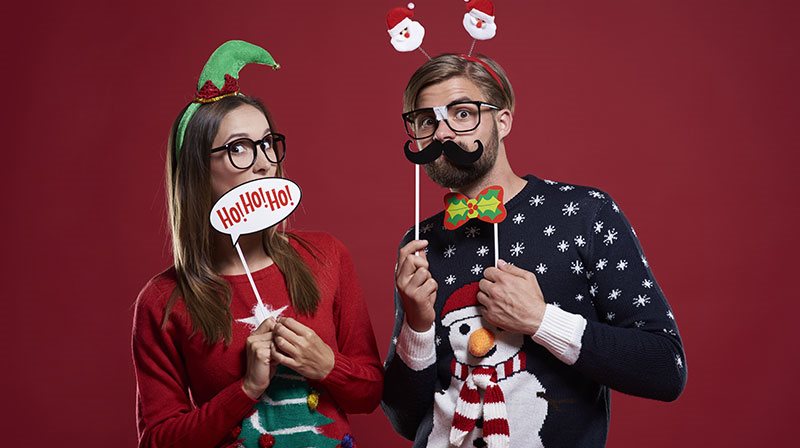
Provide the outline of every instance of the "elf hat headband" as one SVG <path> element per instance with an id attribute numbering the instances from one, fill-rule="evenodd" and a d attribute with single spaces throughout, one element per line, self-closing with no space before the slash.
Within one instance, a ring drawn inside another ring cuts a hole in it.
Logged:
<path id="1" fill-rule="evenodd" d="M 241 40 L 231 40 L 220 45 L 212 54 L 206 63 L 200 75 L 194 100 L 186 109 L 180 120 L 176 134 L 176 157 L 179 155 L 185 136 L 187 126 L 192 117 L 202 104 L 215 102 L 225 97 L 240 94 L 240 90 L 238 81 L 239 73 L 247 64 L 253 63 L 267 65 L 276 70 L 281 68 L 267 51 L 260 47 Z"/>

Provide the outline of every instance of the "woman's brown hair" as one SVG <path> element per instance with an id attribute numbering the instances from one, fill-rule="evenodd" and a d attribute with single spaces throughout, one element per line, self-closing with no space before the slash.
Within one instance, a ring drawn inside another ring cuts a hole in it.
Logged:
<path id="1" fill-rule="evenodd" d="M 247 105 L 254 107 L 261 111 L 269 122 L 271 131 L 276 131 L 269 113 L 261 101 L 241 95 L 234 95 L 200 106 L 187 125 L 183 145 L 178 155 L 175 146 L 177 129 L 183 110 L 173 125 L 167 147 L 166 180 L 166 192 L 174 262 L 177 278 L 177 284 L 168 301 L 162 326 L 166 325 L 171 310 L 178 299 L 183 298 L 195 332 L 199 331 L 207 343 L 215 343 L 224 340 L 227 345 L 232 339 L 231 289 L 227 281 L 214 271 L 212 261 L 214 241 L 208 217 L 214 202 L 210 179 L 210 149 L 223 118 L 234 109 Z M 292 305 L 299 314 L 313 315 L 319 302 L 319 291 L 311 270 L 288 241 L 293 239 L 316 258 L 313 247 L 296 235 L 285 233 L 275 226 L 262 233 L 264 249 L 284 275 Z M 277 177 L 283 176 L 283 168 L 279 163 Z"/>

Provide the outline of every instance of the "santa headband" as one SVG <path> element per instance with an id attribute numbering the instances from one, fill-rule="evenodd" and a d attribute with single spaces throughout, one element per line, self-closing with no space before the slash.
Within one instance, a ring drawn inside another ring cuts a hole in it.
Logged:
<path id="1" fill-rule="evenodd" d="M 239 72 L 248 64 L 254 63 L 269 66 L 276 70 L 281 67 L 266 50 L 256 45 L 240 40 L 232 40 L 224 43 L 215 50 L 206 63 L 200 75 L 194 100 L 190 104 L 183 113 L 176 131 L 176 142 L 175 147 L 177 158 L 184 142 L 186 129 L 189 122 L 201 105 L 214 102 L 226 97 L 240 94 L 239 81 L 238 83 Z"/>

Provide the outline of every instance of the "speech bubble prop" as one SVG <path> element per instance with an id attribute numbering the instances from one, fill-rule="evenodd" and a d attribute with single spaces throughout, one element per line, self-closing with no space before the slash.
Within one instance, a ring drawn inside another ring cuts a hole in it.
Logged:
<path id="1" fill-rule="evenodd" d="M 263 178 L 243 183 L 224 194 L 213 206 L 210 215 L 210 222 L 217 231 L 230 235 L 233 244 L 237 251 L 257 301 L 250 318 L 236 320 L 248 324 L 253 331 L 265 320 L 271 317 L 276 318 L 285 310 L 285 306 L 275 311 L 264 304 L 253 279 L 250 270 L 238 241 L 241 235 L 253 233 L 267 229 L 285 220 L 299 205 L 301 197 L 301 190 L 297 184 L 285 178 Z"/>
<path id="2" fill-rule="evenodd" d="M 221 233 L 229 234 L 235 246 L 240 236 L 264 230 L 281 222 L 289 216 L 300 203 L 301 191 L 297 184 L 287 179 L 281 178 L 263 178 L 244 183 L 232 189 L 223 195 L 215 204 L 211 211 L 210 220 L 213 227 Z"/>

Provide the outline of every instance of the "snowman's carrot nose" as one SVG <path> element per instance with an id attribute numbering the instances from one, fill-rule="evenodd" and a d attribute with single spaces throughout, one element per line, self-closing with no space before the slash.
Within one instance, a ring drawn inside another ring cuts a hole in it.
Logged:
<path id="1" fill-rule="evenodd" d="M 480 357 L 485 356 L 494 345 L 495 341 L 495 335 L 490 331 L 482 327 L 471 333 L 468 342 L 468 349 L 471 354 L 476 357 Z"/>

